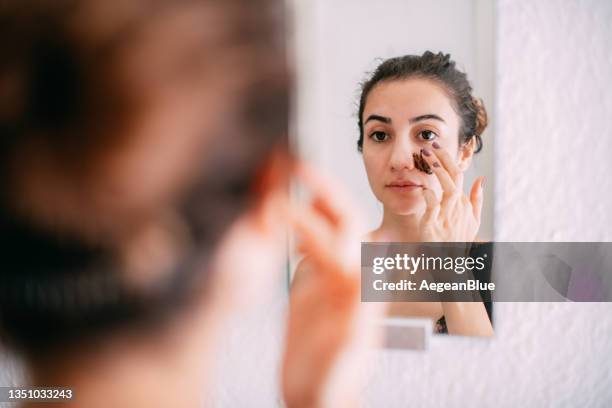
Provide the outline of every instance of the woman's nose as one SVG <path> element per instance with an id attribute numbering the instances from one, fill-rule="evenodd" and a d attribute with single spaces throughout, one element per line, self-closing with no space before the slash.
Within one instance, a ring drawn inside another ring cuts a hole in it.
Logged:
<path id="1" fill-rule="evenodd" d="M 390 164 L 391 170 L 400 170 L 404 169 L 411 170 L 415 168 L 413 153 L 419 153 L 419 149 L 411 143 L 405 140 L 396 140 L 394 144 L 390 159 Z"/>

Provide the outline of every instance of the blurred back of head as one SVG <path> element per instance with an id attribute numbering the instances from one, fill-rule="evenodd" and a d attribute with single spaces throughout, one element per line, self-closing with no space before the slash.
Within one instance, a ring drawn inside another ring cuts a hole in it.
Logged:
<path id="1" fill-rule="evenodd" d="M 282 21 L 284 11 L 280 0 L 135 0 L 127 2 L 84 0 L 24 0 L 0 6 L 0 243 L 0 335 L 6 343 L 30 356 L 66 347 L 135 323 L 157 323 L 184 306 L 206 277 L 206 264 L 218 241 L 234 219 L 251 205 L 256 179 L 274 148 L 286 145 L 288 110 L 288 78 Z"/>

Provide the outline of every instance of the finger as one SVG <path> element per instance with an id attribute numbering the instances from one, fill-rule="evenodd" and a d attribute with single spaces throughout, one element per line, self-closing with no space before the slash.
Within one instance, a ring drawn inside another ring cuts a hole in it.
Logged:
<path id="1" fill-rule="evenodd" d="M 429 189 L 423 189 L 423 195 L 427 206 L 421 222 L 421 226 L 433 225 L 438 218 L 440 210 L 440 206 L 434 193 Z"/>
<path id="2" fill-rule="evenodd" d="M 323 262 L 327 262 L 326 256 L 327 248 L 329 248 L 331 241 L 332 232 L 328 223 L 317 213 L 308 207 L 292 211 L 290 220 L 291 224 L 296 231 L 299 237 L 299 249 L 301 253 L 312 256 L 317 263 Z"/>
<path id="3" fill-rule="evenodd" d="M 297 211 L 292 211 L 292 216 L 291 223 L 301 238 L 299 246 L 300 251 L 309 257 L 318 267 L 314 269 L 320 274 L 324 275 L 326 279 L 333 281 L 344 280 L 354 274 L 352 270 L 348 270 L 346 267 L 348 263 L 344 258 L 349 255 L 353 255 L 355 259 L 359 259 L 358 254 L 352 254 L 343 248 L 336 231 L 329 222 L 311 207 L 305 207 Z M 358 263 L 356 269 L 359 270 Z M 361 247 L 357 246 L 357 250 Z"/>
<path id="4" fill-rule="evenodd" d="M 326 197 L 322 197 L 318 196 L 313 198 L 313 200 L 311 204 L 313 209 L 320 213 L 323 216 L 335 227 L 338 228 L 342 226 L 345 222 L 342 215 L 338 213 L 336 208 L 334 204 Z"/>
<path id="5" fill-rule="evenodd" d="M 327 249 L 327 261 L 329 266 L 343 273 L 349 274 L 360 273 L 360 235 L 363 231 L 363 219 L 354 203 L 349 200 L 340 184 L 323 176 L 305 163 L 301 162 L 296 169 L 296 174 L 313 190 L 314 198 L 312 209 L 320 214 L 324 215 L 330 228 Z M 323 250 L 319 244 L 315 243 L 313 247 Z"/>
<path id="6" fill-rule="evenodd" d="M 425 148 L 421 150 L 424 159 L 438 179 L 444 191 L 452 192 L 456 189 L 455 183 L 451 176 L 446 169 L 442 166 L 437 158 L 430 149 Z"/>
<path id="7" fill-rule="evenodd" d="M 459 175 L 463 173 L 456 163 L 456 159 L 446 150 L 441 147 L 438 143 L 433 143 L 432 146 L 434 148 L 432 151 L 435 157 L 438 158 L 441 164 L 447 171 L 451 177 L 456 184 Z"/>
<path id="8" fill-rule="evenodd" d="M 297 163 L 295 172 L 298 177 L 312 193 L 313 197 L 313 206 L 323 214 L 335 225 L 339 226 L 347 222 L 347 214 L 353 206 L 347 196 L 344 196 L 341 188 L 329 178 L 325 178 L 311 166 L 304 162 Z"/>
<path id="9" fill-rule="evenodd" d="M 470 196 L 470 201 L 472 205 L 473 214 L 478 223 L 480 223 L 484 196 L 483 192 L 485 177 L 480 177 L 473 185 L 471 189 Z"/>
<path id="10" fill-rule="evenodd" d="M 453 194 L 443 195 L 442 206 L 443 216 L 448 219 L 454 217 L 458 212 L 462 212 L 462 204 L 463 204 L 469 201 L 463 192 L 464 173 L 460 173 L 457 178 L 457 182 L 455 190 Z"/>
<path id="11" fill-rule="evenodd" d="M 455 183 L 451 176 L 448 172 L 445 167 L 440 164 L 440 161 L 430 148 L 422 148 L 421 151 L 423 158 L 427 163 L 440 182 L 440 184 L 444 190 L 455 190 Z"/>
<path id="12" fill-rule="evenodd" d="M 430 149 L 425 148 L 422 149 L 423 157 L 438 179 L 442 188 L 443 192 L 442 200 L 440 206 L 441 215 L 444 217 L 448 217 L 458 198 L 457 188 L 453 179 L 446 169 L 441 165 L 437 158 Z"/>
<path id="13" fill-rule="evenodd" d="M 464 176 L 464 172 L 460 171 L 460 173 L 456 176 L 455 180 L 455 184 L 457 192 L 461 195 L 463 195 Z"/>

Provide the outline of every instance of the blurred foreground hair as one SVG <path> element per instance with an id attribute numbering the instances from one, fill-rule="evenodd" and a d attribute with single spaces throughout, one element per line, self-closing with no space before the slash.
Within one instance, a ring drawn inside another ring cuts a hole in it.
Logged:
<path id="1" fill-rule="evenodd" d="M 7 344 L 32 358 L 104 335 L 129 324 L 155 327 L 185 305 L 206 287 L 207 264 L 218 241 L 231 223 L 252 204 L 257 178 L 274 148 L 286 149 L 289 77 L 286 60 L 282 1 L 272 0 L 134 0 L 126 2 L 86 0 L 21 0 L 0 5 L 0 246 L 0 335 Z M 149 95 L 186 100 L 185 108 L 196 111 L 181 122 L 180 109 L 171 117 L 177 125 L 203 119 L 201 127 L 156 126 L 149 135 L 132 129 L 147 129 L 145 113 L 155 98 Z M 191 147 L 176 178 L 155 173 L 187 139 Z M 131 150 L 147 152 L 147 142 L 163 154 L 130 159 Z M 152 171 L 140 174 L 139 159 Z"/>

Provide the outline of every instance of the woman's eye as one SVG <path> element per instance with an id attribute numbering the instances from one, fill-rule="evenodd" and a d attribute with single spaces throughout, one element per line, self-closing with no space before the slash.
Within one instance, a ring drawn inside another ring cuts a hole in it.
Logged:
<path id="1" fill-rule="evenodd" d="M 420 132 L 418 136 L 423 140 L 427 141 L 431 141 L 435 140 L 438 136 L 437 134 L 432 131 L 428 130 L 424 130 Z"/>
<path id="2" fill-rule="evenodd" d="M 388 137 L 389 137 L 387 133 L 380 131 L 374 131 L 370 136 L 374 141 L 378 142 L 382 142 L 388 139 Z"/>

